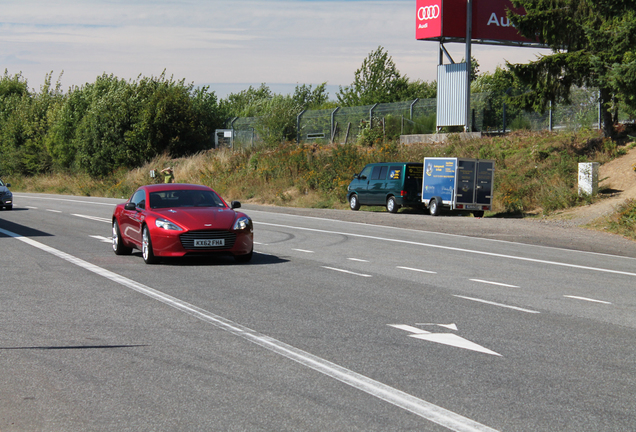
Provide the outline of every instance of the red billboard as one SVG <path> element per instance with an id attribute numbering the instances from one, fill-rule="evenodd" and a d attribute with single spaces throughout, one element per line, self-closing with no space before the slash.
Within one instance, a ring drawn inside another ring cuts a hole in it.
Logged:
<path id="1" fill-rule="evenodd" d="M 416 0 L 416 40 L 440 40 L 465 38 L 466 32 L 466 0 Z M 486 42 L 491 41 L 501 44 L 507 42 L 516 45 L 520 43 L 536 43 L 536 42 L 521 36 L 513 26 L 507 16 L 507 9 L 520 14 L 524 12 L 523 8 L 515 8 L 509 0 L 472 0 L 472 40 L 476 42 Z"/>

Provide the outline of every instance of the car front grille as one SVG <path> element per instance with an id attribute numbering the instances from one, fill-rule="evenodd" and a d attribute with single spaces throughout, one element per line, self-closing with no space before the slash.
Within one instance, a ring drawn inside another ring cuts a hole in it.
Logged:
<path id="1" fill-rule="evenodd" d="M 228 249 L 233 247 L 237 237 L 236 233 L 222 230 L 205 230 L 203 231 L 192 231 L 185 233 L 180 236 L 180 240 L 183 248 L 190 250 L 205 250 Z M 198 239 L 225 239 L 225 245 L 223 246 L 195 247 L 193 242 Z"/>

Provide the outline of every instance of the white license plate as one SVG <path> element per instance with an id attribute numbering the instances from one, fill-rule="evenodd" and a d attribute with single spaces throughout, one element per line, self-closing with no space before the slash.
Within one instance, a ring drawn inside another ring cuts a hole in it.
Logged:
<path id="1" fill-rule="evenodd" d="M 466 205 L 466 209 L 471 210 L 478 210 L 482 207 L 479 205 Z"/>
<path id="2" fill-rule="evenodd" d="M 223 239 L 197 239 L 195 240 L 194 241 L 194 246 L 197 247 L 211 247 L 224 246 L 225 244 L 225 240 Z"/>

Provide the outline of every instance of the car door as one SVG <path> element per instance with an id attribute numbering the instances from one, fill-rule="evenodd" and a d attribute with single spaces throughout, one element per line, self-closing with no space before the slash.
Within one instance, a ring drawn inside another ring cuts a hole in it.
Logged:
<path id="1" fill-rule="evenodd" d="M 386 201 L 386 180 L 389 166 L 384 165 L 374 166 L 368 187 L 369 199 L 369 204 L 376 205 L 384 205 Z"/>
<path id="2" fill-rule="evenodd" d="M 357 177 L 357 179 L 352 180 L 351 188 L 358 196 L 358 200 L 360 204 L 365 205 L 369 204 L 369 200 L 368 187 L 373 167 L 372 165 L 368 165 L 364 167 L 364 168 Z"/>
<path id="3" fill-rule="evenodd" d="M 121 235 L 128 241 L 140 246 L 141 244 L 141 228 L 145 219 L 146 195 L 146 191 L 143 189 L 139 189 L 134 193 L 129 202 L 135 205 L 134 209 L 123 209 L 119 222 Z"/>

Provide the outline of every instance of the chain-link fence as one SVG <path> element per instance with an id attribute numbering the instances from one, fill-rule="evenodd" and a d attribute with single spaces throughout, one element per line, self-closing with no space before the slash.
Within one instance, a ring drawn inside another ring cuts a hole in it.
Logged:
<path id="1" fill-rule="evenodd" d="M 386 138 L 397 138 L 401 135 L 422 134 L 431 134 L 436 132 L 436 98 L 393 103 L 386 103 L 364 106 L 317 110 L 307 110 L 299 113 L 296 119 L 296 131 L 297 143 L 317 141 L 343 144 L 357 141 L 364 131 L 372 130 Z M 546 112 L 526 112 L 512 105 L 502 103 L 503 97 L 488 93 L 471 93 L 472 123 L 472 130 L 486 132 L 505 132 L 522 129 L 531 130 L 576 130 L 582 128 L 598 128 L 600 121 L 600 110 L 597 90 L 575 89 L 571 95 L 572 104 L 551 106 Z M 249 148 L 259 145 L 262 141 L 259 137 L 259 117 L 233 119 L 230 125 L 233 135 L 232 147 L 237 148 Z M 619 111 L 619 121 L 627 121 L 630 117 L 625 113 Z"/>

